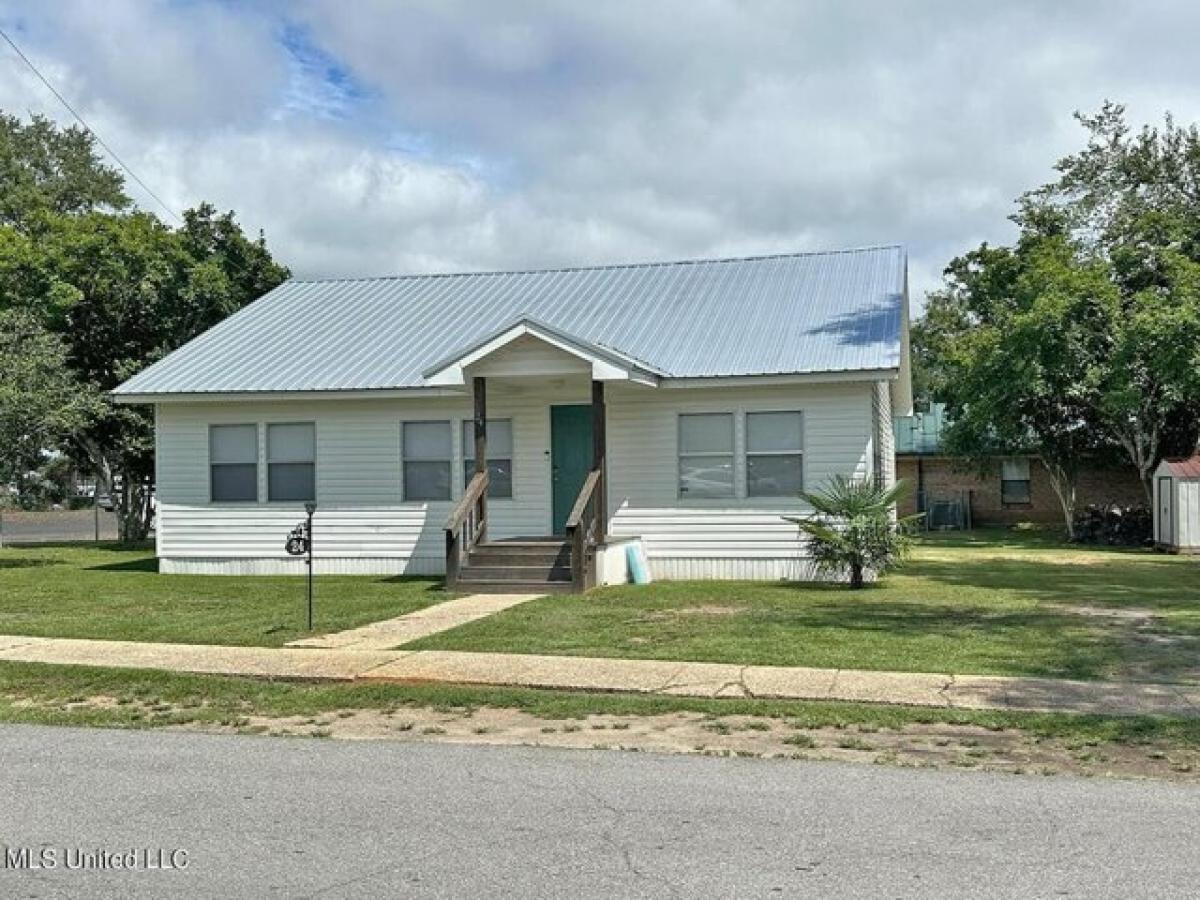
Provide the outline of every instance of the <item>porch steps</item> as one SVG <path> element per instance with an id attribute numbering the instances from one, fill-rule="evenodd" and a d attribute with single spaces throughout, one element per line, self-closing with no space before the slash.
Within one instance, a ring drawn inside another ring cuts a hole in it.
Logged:
<path id="1" fill-rule="evenodd" d="M 571 546 L 558 537 L 543 538 L 525 538 L 481 543 L 471 550 L 459 573 L 458 590 L 465 592 L 494 593 L 539 592 L 544 593 L 568 592 L 572 590 L 571 573 Z"/>

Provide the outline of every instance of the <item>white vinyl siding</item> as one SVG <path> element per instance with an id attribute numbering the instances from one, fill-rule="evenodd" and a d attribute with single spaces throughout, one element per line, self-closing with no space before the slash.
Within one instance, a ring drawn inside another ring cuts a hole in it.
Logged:
<path id="1" fill-rule="evenodd" d="M 796 527 L 780 517 L 808 510 L 797 497 L 747 497 L 744 458 L 746 412 L 797 410 L 803 411 L 805 484 L 808 490 L 817 489 L 835 474 L 864 479 L 871 471 L 872 427 L 872 386 L 866 382 L 855 383 L 733 388 L 639 390 L 631 388 L 611 392 L 608 413 L 610 533 L 619 537 L 641 536 L 653 575 L 658 578 L 802 578 L 809 572 Z M 720 411 L 734 413 L 734 497 L 683 500 L 677 493 L 677 415 Z"/>
<path id="2" fill-rule="evenodd" d="M 874 476 L 880 485 L 889 488 L 895 485 L 897 481 L 895 451 L 895 439 L 893 421 L 892 383 L 881 381 L 875 383 L 873 398 L 874 402 L 873 415 L 875 430 L 873 438 L 874 454 Z"/>
<path id="3" fill-rule="evenodd" d="M 314 550 L 317 573 L 438 573 L 444 565 L 444 522 L 462 489 L 460 476 L 453 477 L 450 500 L 406 500 L 403 495 L 402 433 L 405 422 L 451 422 L 453 472 L 461 473 L 474 448 L 464 445 L 461 423 L 471 419 L 472 401 L 466 392 L 461 397 L 165 403 L 157 407 L 158 543 L 163 572 L 302 573 L 303 561 L 286 557 L 283 540 L 298 520 L 295 507 L 267 503 L 265 430 L 270 423 L 315 422 L 317 511 Z M 871 384 L 860 382 L 743 388 L 657 388 L 610 383 L 608 393 L 608 494 L 613 536 L 642 536 L 655 577 L 781 578 L 803 576 L 806 565 L 795 527 L 779 517 L 805 509 L 796 497 L 747 497 L 745 414 L 797 409 L 803 412 L 803 464 L 806 489 L 817 489 L 834 473 L 866 478 L 871 470 Z M 489 414 L 513 423 L 513 499 L 489 506 L 489 536 L 493 539 L 550 533 L 550 403 L 589 403 L 590 386 L 583 377 L 506 387 L 502 379 L 488 383 Z M 734 415 L 734 497 L 681 499 L 678 494 L 678 419 L 681 414 L 717 412 Z M 209 499 L 208 427 L 259 422 L 258 503 L 217 503 Z"/>

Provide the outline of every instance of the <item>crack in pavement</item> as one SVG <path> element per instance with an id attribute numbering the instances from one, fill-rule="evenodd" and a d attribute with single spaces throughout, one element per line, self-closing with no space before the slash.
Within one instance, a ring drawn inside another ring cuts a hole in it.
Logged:
<path id="1" fill-rule="evenodd" d="M 664 876 L 644 871 L 634 863 L 632 850 L 616 838 L 612 831 L 625 818 L 625 813 L 601 796 L 591 791 L 581 791 L 590 798 L 598 808 L 612 816 L 612 823 L 600 829 L 599 836 L 609 846 L 620 855 L 625 870 L 637 879 L 654 882 L 662 886 L 671 897 L 682 897 L 681 888 Z"/>
<path id="2" fill-rule="evenodd" d="M 955 686 L 956 680 L 955 675 L 951 673 L 945 676 L 948 680 L 937 689 L 937 694 L 941 696 L 948 708 L 955 708 L 954 702 L 949 693 L 950 689 Z"/>

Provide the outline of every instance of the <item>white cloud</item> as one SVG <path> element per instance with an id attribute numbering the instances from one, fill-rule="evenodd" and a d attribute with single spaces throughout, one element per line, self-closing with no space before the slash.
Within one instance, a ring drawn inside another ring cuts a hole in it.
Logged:
<path id="1" fill-rule="evenodd" d="M 1069 115 L 1076 108 L 1095 109 L 1105 97 L 1128 100 L 1136 117 L 1155 121 L 1170 107 L 1183 121 L 1200 118 L 1190 38 L 1200 24 L 1200 10 L 1186 3 L 929 3 L 901 8 L 874 3 L 696 2 L 565 4 L 358 0 L 351 15 L 335 0 L 288 3 L 2 3 L 0 21 L 160 196 L 181 208 L 204 199 L 236 209 L 247 227 L 266 229 L 271 248 L 299 274 L 353 274 L 579 263 L 906 242 L 915 294 L 933 285 L 948 258 L 983 240 L 1006 240 L 1013 197 L 1051 176 L 1053 161 L 1082 141 Z M 31 78 L 0 59 L 0 107 L 61 112 Z"/>

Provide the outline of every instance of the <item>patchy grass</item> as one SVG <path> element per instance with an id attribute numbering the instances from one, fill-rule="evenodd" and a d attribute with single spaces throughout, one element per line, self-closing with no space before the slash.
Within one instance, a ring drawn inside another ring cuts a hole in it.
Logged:
<path id="1" fill-rule="evenodd" d="M 1194 559 L 1133 551 L 1063 545 L 1042 533 L 994 531 L 923 538 L 907 567 L 858 593 L 833 585 L 741 582 L 670 582 L 602 588 L 583 596 L 550 596 L 412 644 L 413 648 L 715 661 L 732 663 L 1102 679 L 1200 680 L 1200 564 Z"/>
<path id="2" fill-rule="evenodd" d="M 63 545 L 5 547 L 0 550 L 0 634 L 240 645 L 278 646 L 305 634 L 305 578 L 292 576 L 260 577 L 160 575 L 151 549 L 130 549 L 111 544 Z M 448 599 L 440 579 L 355 576 L 319 576 L 315 583 L 315 627 L 319 632 L 340 630 L 399 615 Z"/>
<path id="3" fill-rule="evenodd" d="M 290 683 L 230 677 L 0 662 L 0 722 L 140 728 L 182 728 L 250 734 L 542 744 L 565 747 L 604 747 L 745 756 L 806 756 L 903 765 L 977 765 L 997 771 L 1050 771 L 1187 778 L 1200 768 L 1200 719 L 1142 718 L 940 710 L 865 704 L 637 696 L 437 685 Z"/>
<path id="4" fill-rule="evenodd" d="M 192 675 L 159 671 L 9 662 L 0 662 L 0 720 L 69 725 L 97 724 L 140 727 L 158 723 L 124 711 L 145 708 L 174 712 L 177 721 L 224 721 L 250 715 L 315 718 L 345 710 L 381 709 L 394 711 L 406 707 L 428 707 L 445 711 L 486 707 L 516 709 L 548 719 L 578 719 L 591 715 L 645 716 L 688 711 L 715 716 L 755 716 L 786 719 L 792 728 L 857 728 L 864 733 L 916 724 L 946 723 L 978 726 L 990 730 L 1018 728 L 1040 737 L 1068 738 L 1080 743 L 1170 740 L 1200 747 L 1200 718 L 1133 717 L 940 709 L 894 705 L 731 698 L 715 699 L 469 686 L 437 683 L 417 684 L 335 682 L 293 682 L 226 676 Z M 101 707 L 82 702 L 95 697 L 108 698 Z"/>

